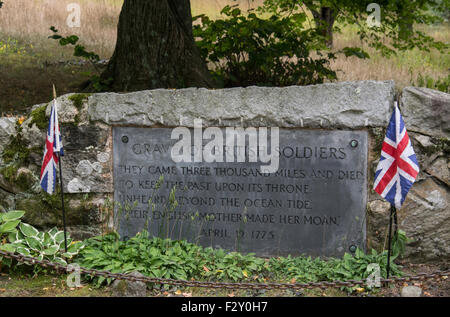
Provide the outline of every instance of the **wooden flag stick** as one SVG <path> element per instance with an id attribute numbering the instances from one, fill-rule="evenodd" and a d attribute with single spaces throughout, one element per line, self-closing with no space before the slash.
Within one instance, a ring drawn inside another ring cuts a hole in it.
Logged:
<path id="1" fill-rule="evenodd" d="M 64 237 L 65 251 L 66 253 L 68 249 L 67 242 L 67 236 L 66 219 L 64 201 L 63 181 L 62 174 L 61 156 L 62 155 L 58 154 L 59 160 L 59 167 L 60 177 L 61 197 L 62 207 L 63 217 Z"/>
<path id="2" fill-rule="evenodd" d="M 387 279 L 389 279 L 390 271 L 390 260 L 392 245 L 391 247 L 392 241 L 392 226 L 393 218 L 396 213 L 396 209 L 394 205 L 391 205 L 390 212 L 389 223 L 388 242 L 388 248 L 387 267 L 386 266 L 387 274 Z"/>
<path id="3" fill-rule="evenodd" d="M 66 218 L 64 200 L 64 192 L 63 185 L 62 168 L 61 157 L 61 153 L 59 150 L 58 155 L 59 167 L 60 181 L 61 197 L 62 211 L 63 217 L 63 221 L 64 239 L 65 251 L 66 253 L 68 249 L 67 242 L 67 237 Z M 55 102 L 54 106 L 56 107 L 56 92 L 55 85 L 53 85 L 53 94 Z M 61 129 L 58 124 L 58 126 L 61 132 Z"/>

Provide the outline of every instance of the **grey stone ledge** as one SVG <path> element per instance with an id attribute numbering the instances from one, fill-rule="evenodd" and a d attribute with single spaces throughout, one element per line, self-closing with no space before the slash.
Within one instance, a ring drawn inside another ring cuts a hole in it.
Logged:
<path id="1" fill-rule="evenodd" d="M 100 121 L 110 125 L 159 126 L 182 126 L 193 127 L 193 119 L 202 119 L 204 126 L 272 126 L 287 128 L 295 127 L 302 128 L 341 128 L 355 129 L 367 127 L 386 127 L 390 116 L 395 96 L 395 83 L 391 81 L 358 81 L 306 86 L 274 87 L 254 87 L 210 90 L 202 88 L 191 88 L 175 90 L 161 89 L 122 94 L 114 93 L 103 93 L 90 96 L 88 112 L 91 121 Z"/>

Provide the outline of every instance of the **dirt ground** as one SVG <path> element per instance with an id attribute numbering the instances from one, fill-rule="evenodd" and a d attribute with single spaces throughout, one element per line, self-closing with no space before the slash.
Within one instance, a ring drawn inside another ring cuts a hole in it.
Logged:
<path id="1" fill-rule="evenodd" d="M 338 289 L 331 288 L 326 290 L 315 289 L 311 290 L 291 291 L 270 290 L 266 291 L 262 290 L 237 290 L 233 291 L 229 290 L 220 290 L 200 288 L 173 288 L 167 289 L 156 287 L 148 290 L 147 297 L 399 297 L 404 286 L 413 285 L 421 287 L 423 291 L 423 297 L 450 297 L 450 282 L 448 277 L 445 276 L 436 280 L 428 280 L 411 283 L 397 284 L 372 290 L 358 289 L 351 293 Z M 66 285 L 66 276 L 58 276 L 50 274 L 40 274 L 35 276 L 25 275 L 0 273 L 0 297 L 111 297 L 113 294 L 111 287 L 96 288 L 89 284 L 83 282 L 80 288 L 71 288 Z M 414 275 L 420 273 L 429 273 L 440 270 L 448 270 L 450 266 L 448 262 L 431 264 L 419 264 L 403 263 L 403 270 L 406 275 Z"/>
<path id="2" fill-rule="evenodd" d="M 92 66 L 88 65 L 55 64 L 51 65 L 22 65 L 20 66 L 0 63 L 0 88 L 0 115 L 17 115 L 26 114 L 32 105 L 48 102 L 52 99 L 52 84 L 56 85 L 58 95 L 80 91 L 80 86 L 90 78 L 87 74 L 93 72 Z"/>

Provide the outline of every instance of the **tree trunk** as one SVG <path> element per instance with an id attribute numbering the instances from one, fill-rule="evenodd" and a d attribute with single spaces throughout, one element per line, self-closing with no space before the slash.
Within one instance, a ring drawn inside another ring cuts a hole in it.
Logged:
<path id="1" fill-rule="evenodd" d="M 110 80 L 110 90 L 122 92 L 161 88 L 208 87 L 213 87 L 214 85 L 209 72 L 195 44 L 192 32 L 192 21 L 190 0 L 125 0 L 122 9 L 119 20 L 117 41 L 115 51 L 105 71 L 101 76 L 104 81 Z"/>
<path id="2" fill-rule="evenodd" d="M 328 7 L 321 7 L 319 12 L 315 10 L 311 10 L 315 21 L 316 26 L 320 34 L 326 38 L 326 45 L 331 49 L 333 45 L 333 27 L 336 17 L 335 12 L 332 8 Z"/>
<path id="3" fill-rule="evenodd" d="M 411 10 L 414 10 L 414 4 L 411 8 L 410 3 L 406 2 L 398 2 L 397 4 L 398 26 L 399 27 L 398 34 L 398 38 L 401 40 L 407 40 L 412 36 L 413 32 L 413 25 L 414 21 L 412 20 L 411 19 Z"/>

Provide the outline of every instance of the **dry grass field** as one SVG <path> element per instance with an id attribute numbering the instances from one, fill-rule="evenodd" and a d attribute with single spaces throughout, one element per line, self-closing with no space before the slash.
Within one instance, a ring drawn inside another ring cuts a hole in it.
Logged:
<path id="1" fill-rule="evenodd" d="M 95 52 L 105 59 L 110 58 L 115 46 L 117 22 L 123 0 L 3 0 L 4 4 L 0 12 L 0 112 L 20 112 L 32 104 L 49 101 L 52 81 L 58 83 L 60 93 L 75 91 L 81 82 L 85 81 L 93 70 L 88 66 L 58 64 L 59 61 L 74 60 L 71 48 L 61 48 L 55 41 L 47 38 L 51 33 L 50 26 L 54 26 L 64 35 L 77 34 L 87 49 Z M 436 78 L 448 76 L 450 67 L 450 56 L 440 54 L 434 51 L 427 53 L 416 50 L 400 53 L 388 60 L 372 50 L 368 49 L 372 59 L 366 60 L 341 57 L 332 64 L 333 69 L 338 70 L 339 81 L 364 80 L 384 80 L 395 79 L 399 89 L 415 82 L 419 74 Z M 228 3 L 236 3 L 231 0 L 191 0 L 193 15 L 204 13 L 212 17 L 219 16 L 221 8 Z M 347 46 L 362 46 L 356 34 L 356 28 L 346 26 L 341 34 L 336 34 L 335 43 L 337 49 Z M 79 3 L 81 8 L 81 28 L 67 28 L 66 21 L 69 14 L 66 7 L 70 3 Z M 440 40 L 448 43 L 450 39 L 450 26 L 446 24 L 425 28 L 425 32 Z M 240 0 L 240 6 L 245 10 L 256 5 L 262 1 Z"/>

